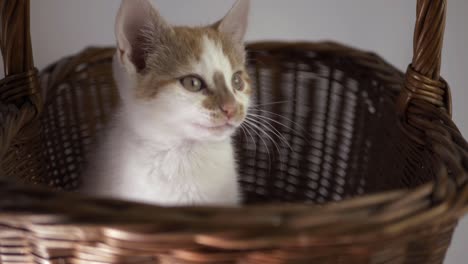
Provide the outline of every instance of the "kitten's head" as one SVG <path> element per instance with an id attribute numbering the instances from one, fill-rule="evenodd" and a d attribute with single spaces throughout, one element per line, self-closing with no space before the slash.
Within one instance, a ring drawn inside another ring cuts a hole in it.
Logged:
<path id="1" fill-rule="evenodd" d="M 222 140 L 228 138 L 245 119 L 251 93 L 250 81 L 245 68 L 245 54 L 243 42 L 248 20 L 249 0 L 239 0 L 224 18 L 215 24 L 204 27 L 177 27 L 167 24 L 148 0 L 123 0 L 116 21 L 117 52 L 114 64 L 114 71 L 125 107 L 132 113 L 132 122 L 148 133 L 169 133 L 173 136 L 193 140 Z M 116 70 L 116 62 L 122 71 Z"/>

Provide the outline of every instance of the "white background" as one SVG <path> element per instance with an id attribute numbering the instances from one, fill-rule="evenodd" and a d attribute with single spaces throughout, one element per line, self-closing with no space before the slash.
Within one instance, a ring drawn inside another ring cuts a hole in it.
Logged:
<path id="1" fill-rule="evenodd" d="M 336 40 L 366 50 L 374 51 L 399 68 L 403 70 L 411 60 L 412 50 L 412 33 L 414 25 L 416 0 L 259 0 L 253 0 L 253 5 L 248 40 Z M 114 40 L 113 29 L 114 17 L 120 1 L 114 0 L 32 0 L 31 14 L 32 36 L 36 65 L 41 68 L 63 56 L 75 53 L 90 45 L 113 45 Z M 454 118 L 465 136 L 468 136 L 468 119 L 465 114 L 468 108 L 464 101 L 468 98 L 467 76 L 468 62 L 468 15 L 468 0 L 448 0 L 449 4 L 442 72 L 451 85 L 454 99 Z M 156 4 L 167 21 L 177 24 L 185 24 L 198 25 L 212 22 L 222 17 L 232 4 L 233 0 L 155 0 Z M 446 262 L 448 264 L 457 264 L 468 263 L 468 219 L 465 219 L 458 228 Z"/>

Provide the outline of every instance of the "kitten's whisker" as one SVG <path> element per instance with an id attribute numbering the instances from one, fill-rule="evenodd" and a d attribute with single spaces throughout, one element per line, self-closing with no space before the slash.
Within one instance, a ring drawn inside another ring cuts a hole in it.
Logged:
<path id="1" fill-rule="evenodd" d="M 259 111 L 265 113 L 271 114 L 282 118 L 283 119 L 284 119 L 295 125 L 301 129 L 305 132 L 307 132 L 307 130 L 299 124 L 296 122 L 290 119 L 283 115 L 278 114 L 267 110 L 255 108 L 254 109 L 250 109 L 250 110 Z"/>
<path id="2" fill-rule="evenodd" d="M 268 133 L 262 130 L 259 131 L 261 131 L 268 137 L 275 146 L 278 152 L 278 157 L 280 164 L 280 169 L 281 171 L 284 167 L 284 164 L 286 164 L 286 162 L 283 162 L 282 157 L 283 156 L 278 145 Z M 258 124 L 264 127 L 270 131 L 285 143 L 288 145 L 289 145 L 285 139 L 280 136 L 282 135 L 278 134 L 277 134 L 264 124 L 259 121 L 261 120 L 257 120 L 247 117 L 246 117 L 248 121 L 257 123 Z M 293 151 L 292 147 L 291 150 L 292 151 Z"/>
<path id="3" fill-rule="evenodd" d="M 255 126 L 256 126 L 258 130 L 264 133 L 270 140 L 273 144 L 277 150 L 278 151 L 278 155 L 281 156 L 281 152 L 279 146 L 277 144 L 269 134 L 259 127 L 261 126 L 267 129 L 271 132 L 272 132 L 271 129 L 270 129 L 262 123 L 256 120 L 247 117 L 247 120 L 253 123 L 251 124 Z M 260 126 L 258 126 L 255 124 L 257 124 Z"/>
<path id="4" fill-rule="evenodd" d="M 255 118 L 267 120 L 279 125 L 287 129 L 300 135 L 300 132 L 280 122 L 268 117 L 261 115 L 251 113 L 247 113 L 249 114 L 247 115 Z"/>
<path id="5" fill-rule="evenodd" d="M 264 120 L 260 119 L 256 120 L 257 119 L 247 117 L 247 119 L 262 125 L 276 136 L 282 141 L 282 143 L 286 144 L 293 153 L 294 151 L 292 147 L 283 135 L 272 125 Z M 260 121 L 265 121 L 265 123 L 261 123 Z"/>
<path id="6" fill-rule="evenodd" d="M 249 112 L 248 115 L 256 118 L 261 119 L 267 120 L 279 125 L 293 132 L 298 136 L 305 140 L 308 143 L 310 143 L 308 139 L 303 135 L 301 135 L 300 131 L 297 130 L 285 125 L 285 124 L 282 123 L 271 118 L 261 115 L 256 114 Z M 289 122 L 291 122 L 294 124 L 295 124 L 307 135 L 308 135 L 308 131 L 304 128 L 298 124 L 292 121 Z"/>
<path id="7" fill-rule="evenodd" d="M 250 118 L 247 117 L 248 122 L 255 127 L 261 132 L 264 134 L 265 134 L 275 147 L 278 153 L 278 159 L 280 163 L 279 167 L 281 171 L 284 169 L 284 164 L 286 164 L 286 162 L 283 162 L 282 157 L 282 153 L 280 149 L 280 148 L 276 142 L 265 130 L 260 127 L 260 125 L 265 128 L 272 132 L 272 133 L 276 135 L 271 129 L 264 124 L 257 120 Z M 280 139 L 282 138 L 280 137 L 279 137 Z"/>
<path id="8" fill-rule="evenodd" d="M 278 152 L 279 167 L 281 171 L 284 169 L 284 164 L 287 162 L 283 162 L 280 148 L 278 145 L 268 133 L 255 124 L 254 123 L 261 125 L 266 128 L 269 129 L 268 127 L 267 127 L 259 121 L 254 119 L 248 118 L 247 121 L 249 124 L 257 128 L 257 130 L 258 130 L 267 136 L 273 144 Z M 271 167 L 271 163 L 270 161 L 270 165 Z M 255 122 L 253 123 L 251 122 Z"/>
<path id="9" fill-rule="evenodd" d="M 243 138 L 244 137 L 247 142 L 248 140 L 248 138 L 244 128 L 242 125 L 242 123 L 239 127 L 241 130 L 243 134 Z"/>
<path id="10" fill-rule="evenodd" d="M 250 107 L 266 106 L 281 104 L 287 103 L 289 102 L 293 102 L 297 100 L 284 100 L 285 101 L 268 102 L 270 103 L 261 104 L 251 105 Z"/>
<path id="11" fill-rule="evenodd" d="M 275 128 L 270 124 L 267 122 L 263 122 L 265 123 L 257 122 L 259 123 L 280 140 L 281 144 L 286 146 L 288 148 L 293 152 L 294 152 L 294 150 L 285 137 Z"/>
<path id="12" fill-rule="evenodd" d="M 257 149 L 257 144 L 254 138 L 249 130 L 249 128 L 248 128 L 246 123 L 242 123 L 241 126 L 243 129 L 244 127 L 246 132 L 247 132 L 251 139 L 253 144 L 254 144 L 254 150 L 256 153 Z M 242 126 L 246 125 L 245 126 L 245 127 Z"/>
<path id="13" fill-rule="evenodd" d="M 254 129 L 251 130 L 258 136 L 265 146 L 267 152 L 269 164 L 268 167 L 268 172 L 270 175 L 271 169 L 271 158 L 268 146 L 265 141 L 259 133 Z M 248 122 L 244 122 L 248 127 L 253 128 L 250 126 L 254 124 L 252 124 Z"/>

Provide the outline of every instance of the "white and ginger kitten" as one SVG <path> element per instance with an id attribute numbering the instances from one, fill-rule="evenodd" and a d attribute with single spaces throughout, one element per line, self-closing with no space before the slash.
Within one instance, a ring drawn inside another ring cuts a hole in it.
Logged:
<path id="1" fill-rule="evenodd" d="M 105 132 L 103 140 L 91 159 L 92 163 L 84 177 L 83 192 L 94 195 L 169 206 L 178 205 L 218 205 L 227 206 L 239 204 L 241 197 L 231 136 L 244 120 L 252 92 L 245 66 L 245 53 L 243 41 L 247 26 L 249 0 L 239 0 L 221 21 L 207 27 L 175 27 L 165 22 L 149 0 L 123 0 L 116 21 L 117 50 L 113 63 L 114 77 L 120 93 L 122 104 L 109 129 Z"/>

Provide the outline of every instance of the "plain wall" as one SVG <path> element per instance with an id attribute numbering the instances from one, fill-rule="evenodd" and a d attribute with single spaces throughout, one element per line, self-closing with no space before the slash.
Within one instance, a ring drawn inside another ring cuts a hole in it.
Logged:
<path id="1" fill-rule="evenodd" d="M 250 28 L 247 36 L 247 40 L 334 40 L 367 50 L 374 51 L 403 71 L 410 61 L 412 54 L 412 34 L 414 25 L 416 0 L 264 0 L 253 0 L 253 4 Z M 41 68 L 63 56 L 75 53 L 90 45 L 113 45 L 114 41 L 113 27 L 114 19 L 120 0 L 33 0 L 31 13 L 32 37 L 36 64 Z M 468 98 L 468 80 L 465 80 L 468 67 L 468 32 L 466 28 L 468 24 L 468 0 L 449 0 L 448 15 L 442 71 L 445 79 L 449 80 L 452 88 L 455 120 L 464 134 L 468 137 L 468 119 L 465 114 L 468 108 L 464 101 Z M 232 4 L 232 0 L 155 0 L 156 4 L 167 21 L 177 24 L 188 24 L 195 25 L 210 23 L 222 17 Z M 468 263 L 468 217 L 458 227 L 446 264 Z"/>

